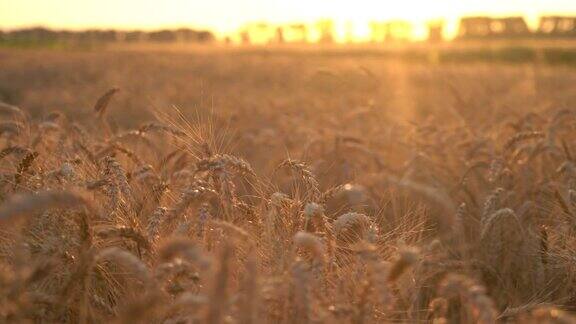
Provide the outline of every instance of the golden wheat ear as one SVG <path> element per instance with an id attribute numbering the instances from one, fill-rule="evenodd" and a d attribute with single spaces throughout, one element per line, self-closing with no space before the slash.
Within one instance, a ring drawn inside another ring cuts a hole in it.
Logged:
<path id="1" fill-rule="evenodd" d="M 105 117 L 106 112 L 109 105 L 111 101 L 115 94 L 121 90 L 118 88 L 112 88 L 99 98 L 96 103 L 93 109 L 96 113 L 100 122 L 101 122 L 106 138 L 108 138 L 112 135 L 112 131 L 110 126 Z"/>
<path id="2" fill-rule="evenodd" d="M 99 98 L 94 106 L 94 110 L 97 114 L 99 118 L 103 118 L 111 101 L 115 94 L 119 92 L 121 90 L 118 88 L 112 88 L 105 93 Z"/>

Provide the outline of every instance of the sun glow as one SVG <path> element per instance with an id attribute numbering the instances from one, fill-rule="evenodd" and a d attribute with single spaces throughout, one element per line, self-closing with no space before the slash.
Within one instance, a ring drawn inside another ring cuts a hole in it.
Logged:
<path id="1" fill-rule="evenodd" d="M 322 36 L 321 28 L 317 22 L 329 22 L 333 31 L 333 41 L 338 43 L 361 42 L 374 41 L 379 27 L 384 28 L 383 24 L 391 22 L 394 36 L 400 39 L 422 40 L 426 38 L 428 34 L 427 22 L 442 19 L 446 24 L 445 34 L 448 38 L 455 33 L 457 20 L 459 16 L 458 2 L 450 0 L 446 1 L 430 1 L 410 0 L 399 2 L 364 0 L 349 1 L 335 0 L 300 1 L 296 0 L 291 2 L 290 6 L 283 4 L 277 13 L 271 15 L 262 21 L 257 28 L 252 24 L 242 26 L 252 35 L 256 43 L 263 43 L 275 36 L 263 28 L 263 24 L 274 26 L 287 25 L 299 22 L 307 27 L 309 31 L 306 41 L 319 41 Z"/>

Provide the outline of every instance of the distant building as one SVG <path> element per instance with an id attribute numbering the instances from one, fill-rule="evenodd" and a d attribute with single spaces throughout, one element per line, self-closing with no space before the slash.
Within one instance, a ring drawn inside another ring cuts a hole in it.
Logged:
<path id="1" fill-rule="evenodd" d="M 526 36 L 530 34 L 528 26 L 523 17 L 507 17 L 505 18 L 501 18 L 493 19 L 491 26 L 492 32 L 495 34 L 503 36 Z"/>
<path id="2" fill-rule="evenodd" d="M 523 17 L 507 17 L 501 18 L 479 17 L 465 17 L 460 20 L 460 24 L 458 34 L 458 39 L 476 39 L 499 38 L 510 38 L 525 37 L 531 35 L 531 33 Z"/>
<path id="3" fill-rule="evenodd" d="M 540 18 L 538 30 L 538 34 L 541 36 L 564 37 L 576 37 L 576 17 L 566 16 L 545 16 Z"/>
<path id="4" fill-rule="evenodd" d="M 488 17 L 466 17 L 461 19 L 458 32 L 458 38 L 466 39 L 469 38 L 483 38 L 487 37 L 491 35 L 491 25 L 492 19 Z"/>

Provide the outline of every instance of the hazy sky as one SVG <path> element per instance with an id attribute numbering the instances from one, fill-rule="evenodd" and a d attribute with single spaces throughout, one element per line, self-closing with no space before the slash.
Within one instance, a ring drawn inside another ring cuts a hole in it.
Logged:
<path id="1" fill-rule="evenodd" d="M 365 22 L 372 19 L 388 19 L 395 18 L 419 21 L 430 18 L 442 17 L 452 19 L 460 15 L 473 14 L 524 14 L 533 20 L 541 13 L 567 14 L 576 13 L 576 0 L 402 0 L 398 1 L 380 0 L 244 0 L 0 0 L 0 28 L 6 29 L 18 27 L 37 25 L 59 28 L 74 28 L 78 29 L 94 27 L 135 28 L 150 28 L 185 26 L 209 28 L 221 32 L 230 31 L 248 21 L 286 22 L 291 21 L 307 21 L 324 17 L 342 21 Z"/>

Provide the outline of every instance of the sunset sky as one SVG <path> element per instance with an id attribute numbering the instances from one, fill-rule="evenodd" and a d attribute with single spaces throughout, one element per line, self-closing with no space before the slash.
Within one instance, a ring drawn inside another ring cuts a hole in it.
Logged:
<path id="1" fill-rule="evenodd" d="M 91 0 L 0 0 L 0 28 L 5 29 L 41 25 L 56 28 L 80 29 L 97 27 L 126 29 L 135 28 L 148 29 L 168 27 L 192 27 L 207 28 L 220 33 L 231 32 L 248 21 L 264 21 L 275 23 L 298 21 L 310 21 L 320 18 L 330 18 L 336 21 L 346 21 L 357 24 L 364 24 L 371 20 L 403 19 L 415 22 L 422 22 L 428 19 L 439 18 L 454 20 L 461 15 L 484 14 L 497 15 L 522 14 L 528 18 L 529 23 L 534 24 L 539 14 L 576 14 L 576 0 L 570 0 L 411 0 L 394 1 L 382 0 L 292 0 L 288 1 L 274 0 Z"/>

